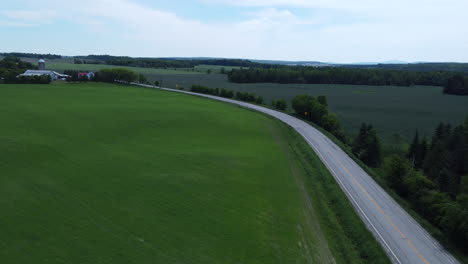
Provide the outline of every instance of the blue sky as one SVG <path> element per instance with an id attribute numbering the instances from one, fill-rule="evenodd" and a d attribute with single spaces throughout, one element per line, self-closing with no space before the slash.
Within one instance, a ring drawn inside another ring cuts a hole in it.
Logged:
<path id="1" fill-rule="evenodd" d="M 368 62 L 398 60 L 411 62 L 420 61 L 449 61 L 468 62 L 468 30 L 466 16 L 468 1 L 464 0 L 287 0 L 187 0 L 183 1 L 141 0 L 82 0 L 78 1 L 52 0 L 12 0 L 2 4 L 0 12 L 0 32 L 1 40 L 0 51 L 12 51 L 61 54 L 68 55 L 105 54 L 150 57 L 192 57 L 196 56 L 288 60 L 314 60 L 332 62 Z"/>

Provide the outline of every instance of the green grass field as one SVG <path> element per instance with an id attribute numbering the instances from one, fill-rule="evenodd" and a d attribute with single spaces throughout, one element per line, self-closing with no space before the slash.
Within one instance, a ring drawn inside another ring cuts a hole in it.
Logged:
<path id="1" fill-rule="evenodd" d="M 388 263 L 388 259 L 358 217 L 332 177 L 303 140 L 288 127 L 263 115 L 234 106 L 190 96 L 133 87 L 102 84 L 55 84 L 48 85 L 0 85 L 0 211 L 0 259 L 2 264 L 19 263 L 330 263 Z"/>

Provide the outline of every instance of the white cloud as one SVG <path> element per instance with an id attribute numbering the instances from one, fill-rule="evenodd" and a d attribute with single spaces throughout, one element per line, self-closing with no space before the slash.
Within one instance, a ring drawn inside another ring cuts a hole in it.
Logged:
<path id="1" fill-rule="evenodd" d="M 468 7 L 468 2 L 461 0 L 436 1 L 432 0 L 395 1 L 359 0 L 352 1 L 338 0 L 329 1 L 321 0 L 249 0 L 199 0 L 206 2 L 228 5 L 251 6 L 245 10 L 247 17 L 243 21 L 229 22 L 209 22 L 181 17 L 177 13 L 164 11 L 128 0 L 82 0 L 66 4 L 57 0 L 43 0 L 39 2 L 28 0 L 28 6 L 37 6 L 31 10 L 45 9 L 50 13 L 22 11 L 0 13 L 3 17 L 8 16 L 7 23 L 23 23 L 27 25 L 41 21 L 66 21 L 78 24 L 103 43 L 95 45 L 89 34 L 80 40 L 89 44 L 82 48 L 72 40 L 61 49 L 72 55 L 78 53 L 104 53 L 135 56 L 206 56 L 269 59 L 311 60 L 347 62 L 399 59 L 412 61 L 431 60 L 441 60 L 468 61 L 466 50 L 468 46 L 468 28 L 461 26 L 466 24 L 464 14 Z M 312 10 L 308 16 L 297 15 L 292 7 Z"/>
<path id="2" fill-rule="evenodd" d="M 31 25 L 47 24 L 52 22 L 56 18 L 56 14 L 52 11 L 48 10 L 35 11 L 29 10 L 7 10 L 3 11 L 0 11 L 0 16 L 4 18 L 4 19 L 8 19 L 10 25 Z"/>

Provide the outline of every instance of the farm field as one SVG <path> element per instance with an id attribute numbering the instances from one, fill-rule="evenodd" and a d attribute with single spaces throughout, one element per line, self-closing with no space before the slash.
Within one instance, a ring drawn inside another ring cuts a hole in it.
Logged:
<path id="1" fill-rule="evenodd" d="M 263 97 L 267 102 L 278 99 L 286 99 L 289 103 L 293 97 L 299 94 L 326 95 L 331 111 L 336 113 L 348 134 L 357 134 L 362 122 L 372 123 L 378 130 L 379 134 L 385 142 L 390 142 L 393 134 L 397 133 L 401 135 L 402 139 L 407 142 L 412 139 L 414 132 L 418 129 L 420 134 L 430 136 L 440 122 L 456 124 L 460 123 L 465 119 L 468 112 L 468 97 L 444 95 L 441 87 L 419 86 L 409 87 L 387 86 L 328 85 L 310 84 L 275 84 L 265 83 L 243 84 L 229 83 L 225 75 L 217 74 L 204 74 L 202 75 L 148 75 L 149 80 L 162 80 L 163 86 L 173 88 L 177 85 L 188 88 L 193 84 L 205 85 L 214 88 L 218 87 L 238 91 L 252 92 Z"/>
<path id="2" fill-rule="evenodd" d="M 92 83 L 84 84 L 55 83 L 50 85 L 0 85 L 0 211 L 0 258 L 4 264 L 45 262 L 54 263 L 259 263 L 389 263 L 383 251 L 359 219 L 332 177 L 300 137 L 284 125 L 263 115 L 234 106 L 195 97 L 134 87 Z"/>
<path id="3" fill-rule="evenodd" d="M 163 74 L 167 75 L 176 74 L 181 74 L 181 73 L 190 75 L 195 74 L 200 74 L 200 72 L 194 71 L 191 69 L 162 69 L 150 68 L 134 67 L 120 66 L 100 64 L 82 64 L 64 63 L 60 62 L 56 63 L 53 62 L 47 63 L 47 68 L 53 70 L 60 71 L 69 70 L 92 71 L 98 71 L 101 69 L 122 68 L 126 68 L 142 74 L 148 75 L 155 74 Z"/>
<path id="4" fill-rule="evenodd" d="M 213 88 L 223 88 L 236 91 L 251 92 L 262 96 L 268 104 L 271 100 L 284 99 L 290 102 L 293 97 L 299 94 L 326 95 L 331 110 L 337 114 L 344 128 L 349 135 L 357 134 L 362 122 L 371 123 L 377 128 L 379 134 L 386 144 L 391 142 L 394 134 L 399 134 L 404 142 L 409 143 L 417 129 L 423 137 L 431 135 L 440 122 L 455 124 L 461 123 L 465 119 L 468 112 L 468 97 L 464 97 L 442 94 L 442 87 L 419 86 L 409 87 L 387 86 L 328 85 L 302 84 L 276 84 L 264 83 L 240 84 L 227 82 L 227 75 L 218 74 L 221 68 L 228 70 L 239 67 L 227 67 L 212 65 L 199 65 L 193 69 L 163 69 L 124 67 L 146 75 L 150 82 L 159 81 L 164 87 L 189 89 L 192 84 L 204 85 Z M 114 68 L 120 66 L 84 64 L 74 64 L 66 59 L 52 60 L 47 64 L 47 68 L 62 71 L 66 69 L 85 70 L 98 70 L 102 68 Z M 207 70 L 211 70 L 212 74 L 206 74 Z M 30 61 L 36 59 L 24 59 Z"/>

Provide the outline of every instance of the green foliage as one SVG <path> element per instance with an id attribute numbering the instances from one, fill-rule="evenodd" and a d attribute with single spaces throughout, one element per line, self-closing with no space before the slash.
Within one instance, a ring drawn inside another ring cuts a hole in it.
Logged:
<path id="1" fill-rule="evenodd" d="M 219 94 L 219 90 L 218 90 L 211 88 L 203 86 L 197 85 L 192 85 L 190 91 L 193 92 L 206 94 L 213 95 L 217 96 Z"/>
<path id="2" fill-rule="evenodd" d="M 258 104 L 263 104 L 263 97 L 259 96 L 258 95 L 255 99 L 255 103 Z"/>
<path id="3" fill-rule="evenodd" d="M 410 159 L 414 168 L 422 168 L 424 160 L 426 156 L 428 149 L 427 139 L 424 137 L 422 141 L 420 143 L 419 138 L 419 134 L 417 130 L 413 139 L 413 140 L 410 145 L 409 148 L 407 155 L 408 159 Z"/>
<path id="4" fill-rule="evenodd" d="M 115 68 L 113 69 L 103 69 L 96 73 L 95 76 L 95 81 L 114 83 L 116 80 L 128 82 L 132 82 L 138 80 L 139 76 L 137 73 L 131 70 L 126 69 L 122 68 Z"/>
<path id="5" fill-rule="evenodd" d="M 276 101 L 274 99 L 272 102 L 272 106 L 277 109 L 283 111 L 285 111 L 287 108 L 287 101 L 283 99 L 280 99 Z"/>
<path id="6" fill-rule="evenodd" d="M 254 68 L 238 70 L 232 70 L 228 75 L 229 81 L 239 83 L 296 83 L 319 84 L 343 84 L 366 85 L 393 85 L 400 86 L 423 85 L 443 86 L 454 74 L 449 72 L 421 72 L 394 70 L 338 67 L 329 67 L 277 66 L 272 68 L 264 68 L 262 69 Z"/>
<path id="7" fill-rule="evenodd" d="M 230 59 L 173 59 L 151 58 L 139 58 L 123 57 L 104 55 L 90 55 L 88 56 L 79 56 L 74 58 L 94 63 L 133 67 L 154 68 L 192 68 L 198 65 L 211 65 L 224 66 L 247 67 L 268 67 L 268 65 L 252 62 L 248 60 Z"/>
<path id="8" fill-rule="evenodd" d="M 297 95 L 292 101 L 291 105 L 295 112 L 300 116 L 320 126 L 322 125 L 322 121 L 323 117 L 327 115 L 328 111 L 327 107 L 319 102 L 316 97 L 308 95 Z"/>
<path id="9" fill-rule="evenodd" d="M 320 104 L 324 105 L 324 106 L 328 107 L 328 104 L 326 96 L 321 95 L 317 97 L 318 100 Z"/>
<path id="10" fill-rule="evenodd" d="M 464 95 L 468 95 L 468 77 L 458 74 L 453 76 L 448 79 L 443 91 L 445 94 Z"/>
<path id="11" fill-rule="evenodd" d="M 59 59 L 63 57 L 61 55 L 51 54 L 46 54 L 28 53 L 12 52 L 10 53 L 0 53 L 0 55 L 7 57 L 23 57 L 41 59 Z"/>
<path id="12" fill-rule="evenodd" d="M 384 176 L 389 186 L 402 196 L 407 197 L 408 191 L 405 184 L 409 174 L 411 170 L 411 166 L 408 160 L 400 156 L 396 155 L 392 155 L 385 160 L 383 168 L 384 168 Z"/>
<path id="13" fill-rule="evenodd" d="M 43 83 L 47 81 L 45 77 L 24 77 L 20 79 L 17 78 L 18 75 L 24 73 L 25 70 L 30 69 L 37 69 L 37 67 L 27 62 L 22 61 L 18 58 L 13 56 L 8 56 L 1 60 L 0 61 L 0 77 L 4 83 Z"/>
<path id="14" fill-rule="evenodd" d="M 236 92 L 235 95 L 235 99 L 242 101 L 249 102 L 256 102 L 258 98 L 255 94 L 246 92 Z M 263 102 L 263 97 L 261 100 L 262 104 Z"/>
<path id="15" fill-rule="evenodd" d="M 38 76 L 21 76 L 17 77 L 16 82 L 16 83 L 23 84 L 48 84 L 51 82 L 51 78 L 50 75 L 42 75 Z"/>
<path id="16" fill-rule="evenodd" d="M 352 149 L 353 153 L 361 160 L 367 165 L 372 167 L 376 167 L 380 166 L 381 160 L 381 148 L 380 141 L 377 135 L 377 131 L 373 127 L 371 124 L 367 125 L 363 123 L 359 132 L 353 144 Z"/>
<path id="17" fill-rule="evenodd" d="M 325 96 L 320 96 L 317 98 L 313 96 L 307 95 L 299 95 L 294 97 L 291 103 L 293 109 L 298 116 L 312 122 L 317 125 L 322 127 L 326 130 L 331 133 L 343 142 L 346 142 L 346 137 L 342 130 L 337 116 L 332 113 L 328 113 L 328 105 L 327 100 Z"/>
<path id="18" fill-rule="evenodd" d="M 468 173 L 468 117 L 464 124 L 454 127 L 441 123 L 435 130 L 429 149 L 426 139 L 420 140 L 417 131 L 410 146 L 406 159 L 401 156 L 392 156 L 386 160 L 384 170 L 387 181 L 390 187 L 409 201 L 414 209 L 428 220 L 435 226 L 441 229 L 450 240 L 456 246 L 466 255 L 468 254 L 468 190 L 464 185 L 464 179 Z M 416 169 L 422 168 L 423 172 L 413 170 L 412 166 Z"/>
<path id="19" fill-rule="evenodd" d="M 140 74 L 138 76 L 138 82 L 141 83 L 145 84 L 148 83 L 147 78 L 144 76 L 146 75 Z"/>
<path id="20" fill-rule="evenodd" d="M 220 93 L 219 95 L 222 97 L 227 98 L 233 98 L 234 96 L 234 92 L 229 90 L 223 89 L 222 90 L 221 88 Z"/>

